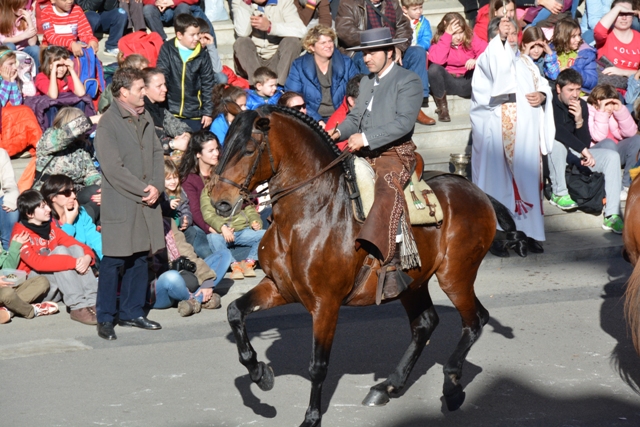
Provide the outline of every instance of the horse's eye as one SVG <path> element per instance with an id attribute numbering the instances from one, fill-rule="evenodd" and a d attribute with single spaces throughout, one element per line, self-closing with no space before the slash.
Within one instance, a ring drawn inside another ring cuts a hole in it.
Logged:
<path id="1" fill-rule="evenodd" d="M 245 150 L 245 155 L 248 156 L 252 155 L 255 152 L 256 148 L 256 144 L 253 140 L 249 140 L 247 144 Z"/>

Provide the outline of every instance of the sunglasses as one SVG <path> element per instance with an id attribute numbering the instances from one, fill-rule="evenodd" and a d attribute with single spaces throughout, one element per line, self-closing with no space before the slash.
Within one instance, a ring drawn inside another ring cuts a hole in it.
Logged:
<path id="1" fill-rule="evenodd" d="M 307 105 L 308 104 L 304 103 L 299 105 L 293 106 L 290 107 L 290 108 L 295 110 L 300 111 L 303 109 L 306 109 Z"/>
<path id="2" fill-rule="evenodd" d="M 76 193 L 76 190 L 73 188 L 69 188 L 64 190 L 63 190 L 56 193 L 58 195 L 62 195 L 66 197 L 70 197 L 73 193 Z"/>

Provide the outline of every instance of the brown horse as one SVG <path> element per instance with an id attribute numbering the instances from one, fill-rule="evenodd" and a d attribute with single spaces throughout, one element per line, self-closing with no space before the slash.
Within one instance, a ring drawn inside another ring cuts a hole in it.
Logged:
<path id="1" fill-rule="evenodd" d="M 236 339 L 241 363 L 248 369 L 251 379 L 263 390 L 272 389 L 274 382 L 273 370 L 263 362 L 258 362 L 246 332 L 245 319 L 250 313 L 296 302 L 301 303 L 313 317 L 313 349 L 309 371 L 312 384 L 310 400 L 302 427 L 319 426 L 321 421 L 321 393 L 341 305 L 362 306 L 375 304 L 375 283 L 354 291 L 355 278 L 367 254 L 363 249 L 355 250 L 355 240 L 361 226 L 354 218 L 343 171 L 340 165 L 328 168 L 340 152 L 312 119 L 292 110 L 267 106 L 240 114 L 230 128 L 222 158 L 216 170 L 210 195 L 211 202 L 219 214 L 226 217 L 236 212 L 250 191 L 267 180 L 271 196 L 277 200 L 273 205 L 273 221 L 260 244 L 259 261 L 266 275 L 255 288 L 228 305 L 228 319 Z M 435 274 L 441 287 L 462 317 L 462 337 L 444 368 L 443 393 L 450 411 L 462 405 L 464 394 L 459 379 L 466 356 L 489 319 L 489 314 L 476 297 L 473 287 L 478 269 L 492 242 L 496 228 L 496 216 L 490 200 L 478 187 L 459 177 L 447 175 L 428 181 L 445 210 L 442 227 L 428 226 L 412 227 L 423 266 L 407 272 L 415 280 L 399 298 L 409 317 L 412 339 L 398 366 L 388 379 L 372 387 L 363 404 L 371 406 L 386 404 L 392 395 L 403 388 L 412 369 L 439 321 L 428 290 L 428 280 Z M 308 180 L 308 184 L 291 191 L 291 186 Z"/>
<path id="2" fill-rule="evenodd" d="M 640 258 L 640 179 L 634 179 L 629 189 L 625 210 L 625 225 L 623 231 L 624 255 L 627 260 L 635 267 L 627 283 L 627 288 L 625 294 L 625 314 L 632 336 L 635 349 L 640 355 L 640 264 L 638 261 Z"/>

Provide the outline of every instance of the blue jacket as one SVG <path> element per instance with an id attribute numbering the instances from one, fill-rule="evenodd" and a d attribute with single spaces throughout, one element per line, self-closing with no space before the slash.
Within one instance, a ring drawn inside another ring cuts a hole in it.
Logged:
<path id="1" fill-rule="evenodd" d="M 95 251 L 99 259 L 103 258 L 102 249 L 102 240 L 101 233 L 97 231 L 96 226 L 89 215 L 83 207 L 79 207 L 79 212 L 73 224 L 60 224 L 63 231 L 80 242 L 88 246 Z"/>
<path id="2" fill-rule="evenodd" d="M 250 90 L 246 90 L 247 96 L 246 106 L 247 110 L 253 110 L 265 104 L 276 105 L 281 96 L 283 92 L 279 90 L 265 102 L 265 100 L 253 90 L 248 89 Z"/>
<path id="3" fill-rule="evenodd" d="M 574 64 L 571 68 L 579 72 L 583 79 L 582 91 L 589 93 L 598 83 L 598 77 L 596 60 L 597 52 L 594 48 L 585 43 L 583 43 L 578 50 L 578 55 L 575 60 Z M 554 44 L 550 44 L 551 49 L 555 52 Z"/>
<path id="4" fill-rule="evenodd" d="M 417 29 L 417 35 L 414 31 L 413 37 L 416 42 L 415 45 L 420 46 L 424 48 L 428 51 L 431 45 L 432 33 L 431 26 L 429 22 L 425 17 L 426 16 L 421 15 L 419 21 Z"/>
<path id="5" fill-rule="evenodd" d="M 220 113 L 213 121 L 211 125 L 209 130 L 217 137 L 220 144 L 220 146 L 224 146 L 224 142 L 229 129 L 229 125 L 225 117 L 224 113 Z"/>
<path id="6" fill-rule="evenodd" d="M 291 66 L 290 72 L 285 84 L 285 91 L 293 91 L 301 94 L 307 105 L 307 114 L 318 121 L 323 120 L 318 111 L 322 98 L 320 82 L 317 77 L 315 61 L 312 54 L 306 54 L 294 60 Z M 331 61 L 331 72 L 332 78 L 331 91 L 333 106 L 337 109 L 341 104 L 346 94 L 347 82 L 358 73 L 357 67 L 350 59 L 336 50 Z"/>

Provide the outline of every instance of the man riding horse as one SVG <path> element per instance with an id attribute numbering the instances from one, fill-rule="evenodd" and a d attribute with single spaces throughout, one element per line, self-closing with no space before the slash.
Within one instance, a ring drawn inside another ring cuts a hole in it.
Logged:
<path id="1" fill-rule="evenodd" d="M 406 41 L 406 39 L 392 39 L 389 28 L 383 27 L 360 32 L 361 45 L 347 50 L 362 50 L 364 61 L 371 73 L 362 79 L 360 85 L 360 94 L 354 107 L 332 135 L 333 140 L 348 140 L 348 149 L 367 160 L 375 170 L 375 199 L 367 218 L 357 238 L 357 247 L 361 246 L 380 261 L 379 280 L 383 282 L 383 299 L 394 298 L 409 286 L 412 279 L 401 270 L 420 266 L 411 230 L 408 212 L 403 190 L 416 166 L 415 153 L 416 147 L 412 141 L 414 126 L 422 104 L 422 84 L 418 75 L 395 64 L 396 58 L 395 46 Z"/>

